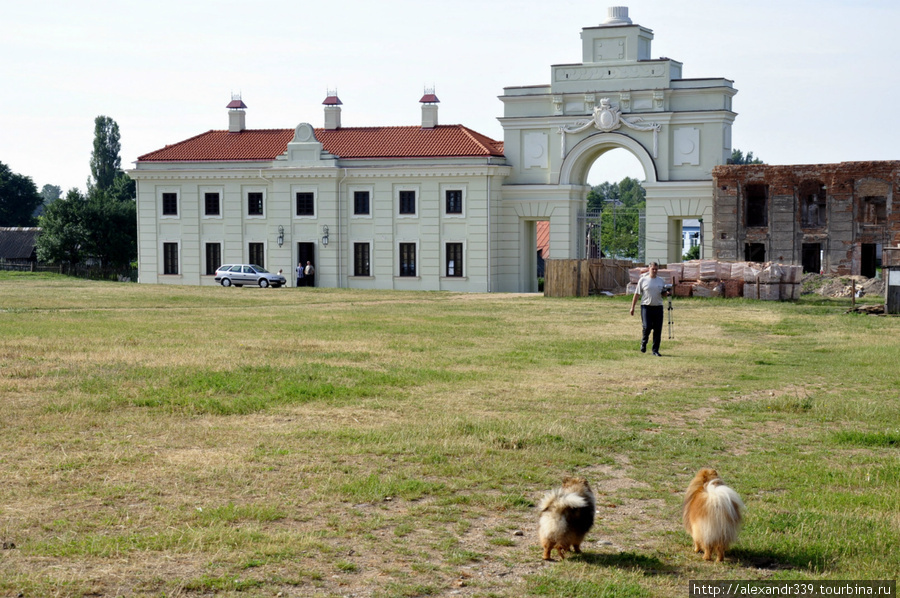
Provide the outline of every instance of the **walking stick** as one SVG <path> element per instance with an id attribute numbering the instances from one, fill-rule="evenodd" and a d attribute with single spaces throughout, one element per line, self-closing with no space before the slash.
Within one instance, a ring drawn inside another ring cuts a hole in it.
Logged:
<path id="1" fill-rule="evenodd" d="M 673 310 L 672 301 L 673 289 L 669 290 L 667 310 L 668 318 L 668 339 L 670 340 L 674 339 L 673 316 Z"/>

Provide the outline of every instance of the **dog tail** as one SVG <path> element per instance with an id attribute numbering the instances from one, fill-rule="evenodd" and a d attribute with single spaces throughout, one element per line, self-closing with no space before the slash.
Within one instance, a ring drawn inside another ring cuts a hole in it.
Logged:
<path id="1" fill-rule="evenodd" d="M 707 484 L 707 505 L 709 517 L 714 521 L 729 525 L 733 527 L 739 525 L 742 520 L 742 513 L 744 505 L 739 495 L 731 488 L 723 484 Z"/>
<path id="2" fill-rule="evenodd" d="M 588 506 L 588 500 L 582 495 L 578 493 L 568 492 L 560 487 L 545 494 L 539 505 L 539 512 L 550 511 L 556 513 L 560 513 L 569 508 L 579 508 Z"/>

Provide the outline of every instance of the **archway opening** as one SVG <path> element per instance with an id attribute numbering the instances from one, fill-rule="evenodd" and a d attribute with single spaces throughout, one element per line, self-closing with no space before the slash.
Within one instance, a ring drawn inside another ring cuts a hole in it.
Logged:
<path id="1" fill-rule="evenodd" d="M 584 220 L 585 258 L 618 258 L 642 261 L 644 254 L 644 227 L 645 193 L 641 184 L 647 177 L 643 166 L 636 156 L 626 149 L 618 147 L 597 154 L 587 171 L 585 183 L 590 187 Z"/>

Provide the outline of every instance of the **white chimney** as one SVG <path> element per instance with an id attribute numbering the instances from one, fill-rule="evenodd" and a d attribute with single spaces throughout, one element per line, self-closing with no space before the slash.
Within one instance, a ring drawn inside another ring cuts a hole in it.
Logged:
<path id="1" fill-rule="evenodd" d="M 324 128 L 327 130 L 336 130 L 341 128 L 341 107 L 342 103 L 337 95 L 337 90 L 333 91 L 328 91 L 328 96 L 323 103 L 325 107 L 325 119 Z"/>
<path id="2" fill-rule="evenodd" d="M 431 129 L 438 126 L 438 103 L 440 102 L 434 92 L 434 88 L 424 90 L 426 92 L 420 100 L 422 104 L 422 128 Z"/>
<path id="3" fill-rule="evenodd" d="M 246 114 L 245 109 L 248 107 L 242 102 L 240 94 L 232 94 L 232 100 L 227 106 L 229 113 L 229 127 L 228 129 L 230 133 L 238 133 L 242 131 L 246 128 L 245 116 Z"/>

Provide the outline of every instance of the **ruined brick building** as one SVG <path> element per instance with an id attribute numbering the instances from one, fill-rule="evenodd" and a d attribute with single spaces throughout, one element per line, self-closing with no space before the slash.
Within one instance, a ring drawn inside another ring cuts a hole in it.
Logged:
<path id="1" fill-rule="evenodd" d="M 823 272 L 829 274 L 875 276 L 883 248 L 900 245 L 900 200 L 895 192 L 900 182 L 900 161 L 874 161 L 811 165 L 720 165 L 713 168 L 714 194 L 713 252 L 715 258 L 724 261 L 777 261 L 783 263 L 802 264 L 804 272 Z"/>

